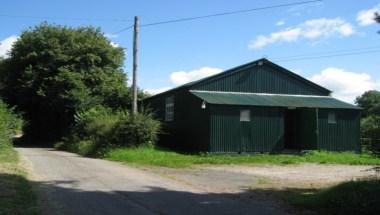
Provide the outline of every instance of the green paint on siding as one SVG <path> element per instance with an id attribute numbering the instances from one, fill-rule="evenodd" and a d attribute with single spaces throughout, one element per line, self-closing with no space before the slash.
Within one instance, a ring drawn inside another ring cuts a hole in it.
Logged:
<path id="1" fill-rule="evenodd" d="M 336 151 L 360 151 L 359 135 L 360 123 L 360 112 L 356 110 L 335 110 L 319 109 L 319 131 L 318 142 L 319 148 L 323 150 Z M 336 115 L 336 123 L 332 124 L 328 123 L 328 114 L 330 111 L 334 111 Z"/>
<path id="2" fill-rule="evenodd" d="M 255 107 L 243 106 L 234 106 L 212 105 L 211 110 L 210 135 L 211 141 L 210 150 L 213 152 L 271 152 L 281 150 L 283 147 L 283 125 L 282 110 L 279 108 Z M 251 113 L 251 122 L 240 122 L 240 110 L 250 109 Z"/>
<path id="3" fill-rule="evenodd" d="M 190 88 L 194 90 L 215 91 L 242 92 L 263 93 L 282 94 L 315 95 L 328 95 L 328 92 L 312 85 L 289 74 L 289 71 L 285 72 L 278 69 L 274 69 L 271 65 L 267 63 L 261 66 L 248 67 L 238 72 L 236 72 L 217 78 L 203 81 Z"/>

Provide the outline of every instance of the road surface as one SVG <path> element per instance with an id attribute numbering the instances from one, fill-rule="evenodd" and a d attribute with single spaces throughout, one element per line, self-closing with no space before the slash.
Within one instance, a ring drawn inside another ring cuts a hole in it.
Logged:
<path id="1" fill-rule="evenodd" d="M 179 214 L 183 215 L 190 214 L 256 214 L 260 215 L 275 214 L 287 214 L 278 208 L 269 206 L 259 202 L 242 200 L 236 193 L 212 193 L 207 191 L 165 176 L 148 171 L 114 162 L 97 159 L 86 158 L 70 153 L 58 151 L 47 148 L 16 148 L 29 169 L 34 186 L 37 188 L 39 197 L 44 202 L 43 213 L 50 214 L 103 214 Z M 215 183 L 214 179 L 208 183 Z"/>

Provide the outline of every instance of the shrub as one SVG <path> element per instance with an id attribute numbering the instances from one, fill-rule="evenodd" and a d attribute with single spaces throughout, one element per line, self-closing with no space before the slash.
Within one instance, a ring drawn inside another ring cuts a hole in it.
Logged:
<path id="1" fill-rule="evenodd" d="M 78 112 L 75 116 L 75 121 L 74 125 L 70 128 L 70 134 L 64 138 L 64 143 L 57 144 L 56 148 L 72 151 L 84 155 L 94 155 L 103 148 L 106 148 L 112 145 L 113 133 L 115 127 L 122 115 L 126 114 L 128 113 L 120 112 L 115 112 L 108 108 L 101 106 L 97 106 L 87 110 Z"/>
<path id="2" fill-rule="evenodd" d="M 11 143 L 13 136 L 21 132 L 23 126 L 23 122 L 20 116 L 16 114 L 15 113 L 13 109 L 14 108 L 8 108 L 8 107 L 5 103 L 0 100 L 0 148 Z"/>
<path id="3" fill-rule="evenodd" d="M 98 106 L 85 111 L 81 111 L 75 115 L 75 124 L 72 131 L 75 136 L 80 139 L 90 139 L 97 142 L 101 141 L 102 142 L 110 142 L 110 136 L 115 126 L 120 119 L 121 116 L 128 113 L 120 112 L 114 112 L 110 109 L 102 106 Z"/>
<path id="4" fill-rule="evenodd" d="M 116 127 L 115 132 L 116 143 L 121 146 L 131 146 L 150 145 L 154 145 L 158 139 L 158 135 L 160 131 L 160 126 L 161 128 L 160 122 L 154 119 L 151 113 L 143 112 L 144 113 L 139 113 L 135 115 L 125 115 L 119 122 Z"/>
<path id="5" fill-rule="evenodd" d="M 380 156 L 380 116 L 374 115 L 373 115 L 365 117 L 361 121 L 361 122 L 362 144 L 365 150 L 367 150 L 372 153 L 376 155 Z"/>
<path id="6" fill-rule="evenodd" d="M 101 106 L 97 106 L 88 110 L 79 112 L 75 116 L 75 122 L 70 130 L 70 134 L 63 139 L 63 143 L 57 143 L 55 147 L 61 149 L 79 153 L 83 155 L 101 155 L 109 148 L 121 146 L 127 146 L 152 145 L 156 142 L 158 133 L 160 129 L 160 123 L 154 119 L 150 113 L 144 112 L 133 116 L 124 111 L 112 111 L 111 109 Z"/>

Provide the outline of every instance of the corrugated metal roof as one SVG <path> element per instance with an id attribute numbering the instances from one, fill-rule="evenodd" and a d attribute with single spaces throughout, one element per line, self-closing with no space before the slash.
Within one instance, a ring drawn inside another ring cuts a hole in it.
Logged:
<path id="1" fill-rule="evenodd" d="M 298 95 L 276 94 L 245 93 L 233 92 L 200 91 L 195 90 L 191 90 L 190 92 L 201 99 L 211 104 L 245 105 L 263 106 L 284 107 L 293 107 L 316 108 L 330 108 L 353 109 L 361 109 L 358 107 L 353 105 L 328 96 L 316 96 Z"/>

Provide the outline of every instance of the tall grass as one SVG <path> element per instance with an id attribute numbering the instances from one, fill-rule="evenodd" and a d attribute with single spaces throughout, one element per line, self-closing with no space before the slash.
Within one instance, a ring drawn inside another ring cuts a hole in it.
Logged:
<path id="1" fill-rule="evenodd" d="M 353 181 L 345 182 L 335 186 L 311 192 L 301 193 L 303 192 L 297 192 L 290 195 L 287 199 L 293 205 L 307 209 L 319 211 L 323 214 L 353 215 L 361 214 L 370 215 L 376 215 L 380 214 L 380 200 L 379 196 L 380 190 L 380 178 L 372 178 L 364 179 L 357 181 Z"/>
<path id="2" fill-rule="evenodd" d="M 36 196 L 32 189 L 30 182 L 26 179 L 26 173 L 24 169 L 20 164 L 19 159 L 17 153 L 13 148 L 11 144 L 5 144 L 0 149 L 0 214 L 39 214 L 39 209 L 38 209 Z"/>

